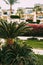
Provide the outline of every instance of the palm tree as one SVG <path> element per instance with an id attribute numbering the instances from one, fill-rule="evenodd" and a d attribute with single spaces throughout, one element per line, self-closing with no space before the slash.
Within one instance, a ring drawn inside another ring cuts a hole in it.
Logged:
<path id="1" fill-rule="evenodd" d="M 7 3 L 5 4 L 10 4 L 10 15 L 12 11 L 12 5 L 18 1 L 16 0 L 3 0 Z"/>
<path id="2" fill-rule="evenodd" d="M 23 9 L 20 8 L 18 9 L 16 14 L 18 14 L 20 16 L 24 14 L 24 13 Z"/>
<path id="3" fill-rule="evenodd" d="M 39 6 L 35 6 L 33 10 L 34 12 L 35 10 L 37 15 L 37 12 L 42 10 L 43 9 Z"/>
<path id="4" fill-rule="evenodd" d="M 0 28 L 0 38 L 4 38 L 8 40 L 6 41 L 11 44 L 13 43 L 11 42 L 15 41 L 11 39 L 15 38 L 14 39 L 18 36 L 22 35 L 28 31 L 29 29 L 29 27 L 25 26 L 26 24 L 22 22 L 23 23 L 17 24 L 14 22 L 13 24 L 12 22 L 8 23 L 7 21 L 3 20 L 1 20 L 0 25 L 1 23 Z"/>
<path id="5" fill-rule="evenodd" d="M 40 12 L 41 14 L 42 8 L 41 7 L 36 5 L 33 9 L 33 10 L 35 13 L 35 18 L 37 18 L 37 13 Z"/>
<path id="6" fill-rule="evenodd" d="M 23 9 L 19 8 L 16 13 L 16 16 L 18 13 L 19 17 L 22 18 L 24 13 Z M 19 23 L 20 21 L 20 20 L 19 18 Z"/>
<path id="7" fill-rule="evenodd" d="M 21 22 L 23 23 L 17 24 L 14 22 L 13 24 L 12 22 L 8 23 L 8 22 L 4 20 L 0 20 L 0 38 L 4 38 L 7 39 L 7 43 L 6 41 L 7 45 L 6 43 L 3 47 L 2 45 L 2 50 L 0 50 L 0 64 L 3 65 L 36 65 L 36 60 L 37 62 L 36 58 L 33 53 L 30 46 L 27 45 L 26 42 L 22 42 L 24 43 L 21 45 L 18 44 L 15 40 L 16 37 L 20 35 L 22 35 L 28 31 L 29 31 L 29 28 L 31 27 L 27 27 L 25 23 Z M 14 39 L 14 40 L 13 41 L 13 39 Z"/>

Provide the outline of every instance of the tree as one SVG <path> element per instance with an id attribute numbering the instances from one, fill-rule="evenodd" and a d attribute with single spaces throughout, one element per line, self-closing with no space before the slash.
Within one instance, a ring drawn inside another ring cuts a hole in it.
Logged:
<path id="1" fill-rule="evenodd" d="M 41 11 L 41 7 L 39 6 L 35 6 L 34 9 L 34 10 L 38 11 Z"/>
<path id="2" fill-rule="evenodd" d="M 18 1 L 16 0 L 3 0 L 7 3 L 5 4 L 10 4 L 10 15 L 12 11 L 12 5 Z"/>
<path id="3" fill-rule="evenodd" d="M 35 13 L 35 18 L 37 18 L 37 17 L 38 12 L 41 13 L 42 9 L 41 7 L 36 5 L 33 9 L 33 10 Z"/>
<path id="4" fill-rule="evenodd" d="M 33 10 L 34 12 L 35 10 L 37 15 L 37 12 L 42 10 L 42 8 L 41 7 L 36 5 Z"/>
<path id="5" fill-rule="evenodd" d="M 24 12 L 23 9 L 20 8 L 18 9 L 16 15 L 17 13 L 20 17 L 23 16 Z"/>

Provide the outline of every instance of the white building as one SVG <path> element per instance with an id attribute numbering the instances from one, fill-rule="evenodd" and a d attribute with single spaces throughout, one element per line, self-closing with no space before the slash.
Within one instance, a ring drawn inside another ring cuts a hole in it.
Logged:
<path id="1" fill-rule="evenodd" d="M 31 7 L 28 7 L 24 9 L 25 20 L 26 19 L 32 19 L 35 23 L 36 21 L 36 14 L 33 10 L 33 7 L 29 8 Z"/>

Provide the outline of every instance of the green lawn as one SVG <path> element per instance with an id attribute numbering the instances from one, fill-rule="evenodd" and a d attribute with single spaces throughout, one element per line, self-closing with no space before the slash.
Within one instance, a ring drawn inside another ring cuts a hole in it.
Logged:
<path id="1" fill-rule="evenodd" d="M 43 49 L 43 41 L 35 40 L 27 40 L 25 41 L 27 45 L 28 43 L 32 48 L 36 48 Z M 18 42 L 22 43 L 24 41 L 20 40 Z"/>
<path id="2" fill-rule="evenodd" d="M 38 58 L 38 65 L 43 65 L 43 55 L 36 55 Z"/>
<path id="3" fill-rule="evenodd" d="M 43 41 L 33 40 L 28 40 L 25 42 L 31 46 L 31 47 L 35 48 L 39 48 L 43 49 Z"/>

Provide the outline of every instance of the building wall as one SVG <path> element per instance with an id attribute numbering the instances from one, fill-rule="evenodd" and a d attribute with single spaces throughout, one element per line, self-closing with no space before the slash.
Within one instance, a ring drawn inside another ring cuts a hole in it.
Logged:
<path id="1" fill-rule="evenodd" d="M 32 7 L 30 8 L 23 8 L 24 13 L 25 14 L 21 15 L 21 19 L 22 18 L 26 20 L 27 19 L 32 19 L 35 23 L 37 19 L 41 20 L 43 23 L 43 12 L 42 11 L 38 11 L 38 12 L 37 14 L 35 10 L 34 12 Z M 2 17 L 4 19 L 8 19 L 10 11 L 8 10 L 1 10 L 1 14 L 0 19 Z M 4 12 L 7 11 L 8 13 L 9 14 L 5 15 L 2 13 Z M 42 8 L 43 10 L 43 5 L 41 6 Z M 14 10 L 12 11 L 14 12 Z M 14 14 L 16 13 L 12 13 Z"/>

